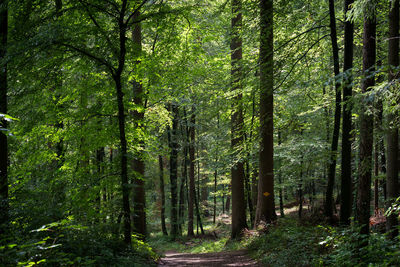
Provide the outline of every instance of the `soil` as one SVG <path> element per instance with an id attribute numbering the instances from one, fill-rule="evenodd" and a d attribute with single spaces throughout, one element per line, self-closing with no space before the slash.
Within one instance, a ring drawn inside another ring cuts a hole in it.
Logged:
<path id="1" fill-rule="evenodd" d="M 213 253 L 193 254 L 187 253 L 167 252 L 165 256 L 159 262 L 158 266 L 198 266 L 210 267 L 239 266 L 250 266 L 261 267 L 262 265 L 251 259 L 247 254 L 246 250 L 239 250 L 237 251 L 226 251 L 217 253 Z"/>

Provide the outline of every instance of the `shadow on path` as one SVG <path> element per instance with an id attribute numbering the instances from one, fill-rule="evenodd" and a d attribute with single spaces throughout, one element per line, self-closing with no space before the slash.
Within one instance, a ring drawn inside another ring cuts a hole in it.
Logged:
<path id="1" fill-rule="evenodd" d="M 257 266 L 261 267 L 262 265 L 251 259 L 247 255 L 246 250 L 240 250 L 238 251 L 230 251 L 215 253 L 211 253 L 195 254 L 185 253 L 167 252 L 164 258 L 161 259 L 158 266 L 199 266 L 215 267 L 230 266 Z"/>

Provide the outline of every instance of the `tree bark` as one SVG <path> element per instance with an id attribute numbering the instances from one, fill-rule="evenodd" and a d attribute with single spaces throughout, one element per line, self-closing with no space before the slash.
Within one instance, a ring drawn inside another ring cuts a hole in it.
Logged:
<path id="1" fill-rule="evenodd" d="M 167 236 L 168 234 L 165 221 L 165 196 L 164 177 L 164 168 L 163 159 L 161 155 L 159 155 L 159 177 L 160 183 L 161 203 L 161 210 L 160 215 L 161 219 L 161 223 L 163 235 Z"/>
<path id="2" fill-rule="evenodd" d="M 188 236 L 194 236 L 194 229 L 193 225 L 194 215 L 193 217 L 194 211 L 195 189 L 195 126 L 195 109 L 193 106 L 190 120 L 189 133 L 190 137 L 189 150 L 189 159 L 190 163 L 189 172 L 189 194 L 188 215 Z"/>
<path id="3" fill-rule="evenodd" d="M 261 139 L 259 157 L 259 169 L 258 196 L 256 212 L 255 225 L 262 221 L 269 222 L 276 219 L 274 196 L 274 188 L 273 137 L 273 92 L 274 88 L 273 75 L 274 64 L 273 59 L 273 0 L 260 0 L 260 76 L 260 135 Z"/>
<path id="4" fill-rule="evenodd" d="M 232 105 L 231 126 L 231 146 L 234 151 L 235 155 L 234 163 L 231 169 L 231 177 L 232 191 L 231 195 L 232 199 L 232 228 L 231 234 L 232 238 L 236 238 L 240 236 L 243 229 L 247 228 L 245 209 L 244 184 L 244 173 L 243 162 L 239 155 L 238 150 L 242 150 L 243 140 L 243 115 L 241 86 L 242 80 L 242 69 L 241 65 L 242 57 L 242 39 L 241 35 L 242 27 L 242 5 L 241 0 L 232 0 L 231 39 L 230 47 L 231 51 L 231 90 L 235 94 Z"/>
<path id="5" fill-rule="evenodd" d="M 281 160 L 279 160 L 278 164 L 279 168 L 278 175 L 278 181 L 280 186 L 279 191 L 279 201 L 280 211 L 280 215 L 282 218 L 286 215 L 284 215 L 283 196 L 282 181 L 281 169 L 280 171 L 281 165 Z M 278 146 L 282 145 L 281 144 L 281 132 L 282 131 L 278 130 Z"/>
<path id="6" fill-rule="evenodd" d="M 373 115 L 367 110 L 372 108 L 372 101 L 367 97 L 363 97 L 360 114 L 360 133 L 359 174 L 358 192 L 357 201 L 357 210 L 356 219 L 361 227 L 360 232 L 362 234 L 369 235 L 369 230 L 370 206 L 371 194 L 372 151 L 373 137 Z M 367 93 L 370 89 L 370 87 L 375 85 L 375 76 L 374 76 L 376 56 L 376 24 L 375 11 L 372 10 L 373 14 L 365 15 L 364 20 L 363 45 L 363 69 L 364 77 L 361 85 L 362 93 Z M 361 244 L 366 246 L 366 243 Z"/>
<path id="7" fill-rule="evenodd" d="M 197 220 L 197 234 L 199 234 L 199 226 L 202 234 L 204 235 L 204 231 L 201 218 L 200 207 L 200 163 L 201 162 L 197 161 L 197 185 L 198 183 L 197 190 L 197 194 L 195 194 L 195 204 Z M 197 155 L 198 160 L 199 158 L 199 144 L 197 144 L 197 150 L 196 148 Z"/>
<path id="8" fill-rule="evenodd" d="M 170 234 L 174 239 L 178 234 L 178 210 L 177 187 L 177 172 L 178 150 L 177 130 L 178 128 L 178 119 L 179 113 L 177 104 L 171 104 L 171 110 L 173 118 L 172 121 L 172 128 L 170 131 L 170 146 L 171 150 L 170 159 L 170 177 L 171 199 L 171 227 Z"/>
<path id="9" fill-rule="evenodd" d="M 9 214 L 8 191 L 8 143 L 7 136 L 3 130 L 0 134 L 0 236 L 4 236 L 9 223 Z M 7 114 L 7 92 L 8 88 L 7 79 L 7 64 L 5 59 L 7 51 L 8 23 L 8 0 L 0 0 L 0 40 L 1 44 L 0 51 L 0 59 L 1 63 L 0 68 L 0 113 Z M 7 128 L 7 122 L 3 116 L 0 120 L 0 128 Z"/>
<path id="10" fill-rule="evenodd" d="M 387 175 L 386 179 L 387 193 L 387 207 L 390 207 L 395 201 L 398 196 L 398 141 L 398 126 L 396 123 L 396 113 L 389 113 L 387 121 L 388 121 L 389 127 L 387 133 Z M 398 84 L 399 73 L 397 69 L 399 65 L 399 0 L 393 0 L 389 15 L 389 45 L 388 52 L 389 74 L 389 83 Z M 389 238 L 394 239 L 398 234 L 398 216 L 397 212 L 394 212 L 387 217 L 386 227 Z M 395 94 L 399 93 L 398 92 L 397 86 L 393 86 L 393 89 L 396 90 Z M 398 104 L 398 99 L 396 99 L 395 105 Z"/>
<path id="11" fill-rule="evenodd" d="M 341 157 L 342 155 L 341 178 L 341 188 L 340 211 L 340 223 L 344 225 L 349 225 L 352 208 L 352 169 L 351 165 L 352 157 L 351 149 L 352 137 L 351 133 L 352 123 L 352 106 L 351 102 L 352 94 L 352 78 L 353 56 L 354 25 L 351 21 L 347 21 L 347 13 L 350 8 L 350 6 L 355 0 L 345 0 L 344 9 L 345 16 L 344 35 L 344 60 L 343 71 L 344 75 L 343 90 L 343 97 L 344 103 L 343 103 L 342 136 L 342 150 Z"/>
<path id="12" fill-rule="evenodd" d="M 132 165 L 134 174 L 133 185 L 133 225 L 135 233 L 144 239 L 146 235 L 146 219 L 145 204 L 146 200 L 145 193 L 145 187 L 144 174 L 145 170 L 144 155 L 144 147 L 143 136 L 140 136 L 134 141 L 137 142 L 141 148 L 139 151 L 135 151 Z M 144 102 L 144 92 L 142 84 L 140 80 L 132 80 L 133 88 L 133 92 L 134 96 L 133 100 L 136 109 L 133 112 L 133 117 L 135 128 L 144 131 L 144 111 L 145 107 Z M 140 22 L 133 25 L 132 38 L 135 50 L 133 54 L 136 58 L 135 61 L 134 72 L 138 70 L 140 63 L 139 57 L 141 56 L 142 50 L 142 31 Z M 137 11 L 133 18 L 134 22 L 140 15 L 140 11 Z"/>
<path id="13" fill-rule="evenodd" d="M 330 33 L 332 45 L 332 50 L 334 67 L 335 83 L 335 97 L 336 95 L 335 103 L 334 122 L 333 133 L 332 137 L 331 150 L 328 173 L 328 182 L 326 191 L 325 204 L 325 215 L 332 220 L 333 216 L 333 190 L 335 181 L 337 152 L 339 136 L 340 127 L 341 109 L 341 91 L 340 84 L 338 76 L 340 71 L 339 70 L 339 51 L 337 42 L 336 23 L 335 11 L 334 4 L 334 0 L 329 0 L 330 27 Z"/>

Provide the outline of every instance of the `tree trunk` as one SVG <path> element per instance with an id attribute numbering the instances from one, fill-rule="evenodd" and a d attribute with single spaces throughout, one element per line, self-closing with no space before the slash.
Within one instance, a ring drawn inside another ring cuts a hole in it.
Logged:
<path id="1" fill-rule="evenodd" d="M 276 219 L 274 196 L 274 188 L 273 137 L 273 89 L 274 84 L 273 79 L 273 70 L 274 66 L 273 57 L 273 0 L 260 0 L 260 76 L 260 135 L 261 139 L 259 157 L 259 169 L 258 196 L 256 212 L 255 225 L 262 221 L 269 222 Z"/>
<path id="2" fill-rule="evenodd" d="M 398 126 L 396 123 L 396 113 L 389 113 L 388 118 L 389 128 L 387 132 L 387 187 L 387 207 L 390 207 L 395 201 L 398 196 L 398 148 Z M 399 0 L 393 0 L 389 15 L 389 46 L 388 50 L 389 76 L 389 82 L 398 85 L 399 74 L 397 69 L 399 65 Z M 389 216 L 387 218 L 386 227 L 389 238 L 394 239 L 398 234 L 398 212 L 394 212 Z M 395 96 L 398 92 L 397 86 L 393 86 Z M 397 101 L 391 105 L 397 105 L 399 101 Z"/>
<path id="3" fill-rule="evenodd" d="M 250 224 L 253 224 L 254 219 L 255 215 L 254 214 L 254 210 L 252 200 L 251 192 L 250 177 L 250 165 L 249 163 L 250 153 L 248 153 L 248 157 L 246 160 L 246 165 L 245 184 L 245 189 L 249 211 L 250 217 Z"/>
<path id="4" fill-rule="evenodd" d="M 165 221 L 165 196 L 164 177 L 164 168 L 163 159 L 161 155 L 159 155 L 159 174 L 161 198 L 161 215 L 160 213 L 161 219 L 161 223 L 163 235 L 167 236 L 168 234 Z"/>
<path id="5" fill-rule="evenodd" d="M 280 171 L 281 165 L 281 160 L 279 160 L 278 165 L 279 170 L 278 171 L 278 181 L 280 186 L 279 191 L 279 198 L 280 214 L 282 218 L 286 215 L 284 215 L 283 196 L 282 181 L 281 169 Z M 282 131 L 278 130 L 278 146 L 282 145 L 281 144 L 281 132 Z"/>
<path id="6" fill-rule="evenodd" d="M 325 215 L 332 220 L 333 216 L 333 191 L 335 179 L 337 151 L 338 145 L 340 127 L 341 109 L 341 91 L 339 79 L 339 51 L 337 42 L 336 23 L 334 4 L 334 0 L 329 0 L 330 27 L 330 33 L 332 45 L 333 61 L 334 65 L 335 85 L 335 92 L 336 98 L 335 102 L 334 125 L 332 138 L 330 159 L 329 163 L 328 176 L 328 182 L 326 191 L 325 204 Z"/>
<path id="7" fill-rule="evenodd" d="M 340 216 L 340 223 L 344 225 L 349 225 L 352 208 L 352 176 L 351 178 L 352 170 L 351 164 L 352 158 L 351 148 L 352 138 L 351 134 L 352 122 L 352 106 L 351 102 L 352 94 L 352 78 L 353 56 L 354 25 L 351 21 L 347 21 L 346 17 L 351 5 L 354 0 L 345 0 L 344 10 L 345 16 L 344 35 L 344 60 L 343 71 L 344 75 L 343 90 L 343 114 L 342 137 L 342 151 L 341 182 Z"/>
<path id="8" fill-rule="evenodd" d="M 184 223 L 184 219 L 185 199 L 185 184 L 187 177 L 187 169 L 186 165 L 188 161 L 187 156 L 187 145 L 185 144 L 184 150 L 183 152 L 184 156 L 182 162 L 182 174 L 179 192 L 179 212 L 178 210 L 179 224 L 178 223 L 180 235 L 181 234 L 182 234 L 183 229 L 182 227 Z M 182 128 L 181 126 L 182 132 L 184 132 L 183 126 Z"/>
<path id="9" fill-rule="evenodd" d="M 3 130 L 0 134 L 0 205 L 0 236 L 4 236 L 9 223 L 9 214 L 8 191 L 8 143 L 7 136 Z M 0 49 L 0 59 L 1 63 L 0 68 L 0 113 L 7 114 L 7 91 L 8 87 L 7 82 L 7 64 L 5 59 L 7 51 L 8 23 L 8 0 L 0 0 Z M 0 120 L 0 128 L 7 128 L 7 122 L 3 116 Z"/>
<path id="10" fill-rule="evenodd" d="M 198 184 L 197 189 L 197 194 L 195 194 L 195 204 L 197 220 L 197 235 L 199 232 L 199 226 L 202 234 L 204 235 L 204 231 L 201 218 L 200 207 L 199 208 L 200 200 L 200 164 L 199 160 L 197 162 L 197 180 Z M 198 159 L 200 158 L 199 155 L 199 145 L 197 145 L 197 149 L 196 150 Z"/>
<path id="11" fill-rule="evenodd" d="M 179 113 L 177 104 L 171 104 L 171 110 L 173 118 L 172 121 L 172 128 L 170 131 L 170 146 L 171 150 L 170 159 L 170 176 L 171 198 L 171 229 L 170 234 L 174 239 L 178 234 L 178 215 L 177 182 L 177 172 L 178 150 L 177 130 L 178 128 L 178 119 Z"/>
<path id="12" fill-rule="evenodd" d="M 145 187 L 144 174 L 145 170 L 144 155 L 144 146 L 143 137 L 139 133 L 139 137 L 134 141 L 139 144 L 141 148 L 139 151 L 135 151 L 132 165 L 134 173 L 133 188 L 133 225 L 135 233 L 144 239 L 146 235 L 146 221 L 145 204 L 146 200 L 145 193 Z M 135 128 L 144 132 L 144 93 L 141 81 L 139 80 L 133 80 L 133 94 L 134 96 L 133 101 L 136 108 L 133 112 L 133 117 Z M 139 59 L 142 52 L 142 31 L 140 21 L 134 25 L 132 33 L 133 44 L 134 44 L 135 67 L 134 71 L 138 72 L 140 61 Z M 140 16 L 140 11 L 137 11 L 134 17 L 134 21 Z"/>
<path id="13" fill-rule="evenodd" d="M 214 181 L 214 186 L 213 207 L 213 224 L 217 223 L 216 222 L 217 204 L 217 189 L 218 165 L 218 157 L 219 153 L 218 146 L 219 134 L 218 134 L 220 130 L 220 120 L 219 111 L 218 109 L 217 116 L 217 145 L 215 161 Z"/>
<path id="14" fill-rule="evenodd" d="M 357 210 L 356 219 L 361 227 L 360 233 L 367 235 L 369 234 L 369 227 L 371 190 L 372 149 L 373 139 L 373 117 L 368 110 L 372 108 L 372 101 L 367 97 L 363 97 L 360 114 L 360 132 L 359 175 L 357 203 Z M 363 50 L 363 69 L 364 77 L 361 85 L 362 93 L 365 93 L 369 91 L 371 86 L 375 86 L 375 75 L 374 77 L 376 54 L 376 24 L 375 11 L 371 11 L 374 13 L 364 17 Z M 362 246 L 368 244 L 363 242 Z"/>
<path id="15" fill-rule="evenodd" d="M 193 217 L 194 211 L 195 189 L 195 126 L 195 110 L 193 106 L 191 117 L 190 120 L 189 133 L 190 137 L 189 150 L 189 159 L 190 163 L 189 172 L 189 195 L 188 216 L 188 236 L 194 236 L 193 225 L 194 215 Z"/>
<path id="16" fill-rule="evenodd" d="M 232 0 L 231 39 L 230 50 L 231 48 L 231 89 L 235 96 L 234 96 L 232 105 L 231 126 L 231 146 L 234 151 L 235 155 L 233 167 L 231 168 L 232 200 L 232 229 L 231 234 L 232 238 L 236 238 L 240 236 L 243 229 L 247 228 L 245 209 L 244 184 L 244 173 L 243 162 L 241 158 L 236 158 L 241 154 L 237 151 L 242 149 L 243 141 L 243 115 L 241 86 L 242 80 L 242 40 L 241 36 L 242 24 L 242 5 L 241 0 Z"/>

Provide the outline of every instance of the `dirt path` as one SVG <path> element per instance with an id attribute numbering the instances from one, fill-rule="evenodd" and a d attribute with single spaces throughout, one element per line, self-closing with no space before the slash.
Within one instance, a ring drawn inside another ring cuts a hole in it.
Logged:
<path id="1" fill-rule="evenodd" d="M 187 253 L 167 252 L 164 258 L 161 259 L 158 266 L 203 266 L 212 267 L 235 266 L 250 266 L 261 267 L 262 265 L 253 260 L 249 258 L 245 250 L 241 250 L 239 251 L 231 251 L 216 253 L 193 254 Z"/>

